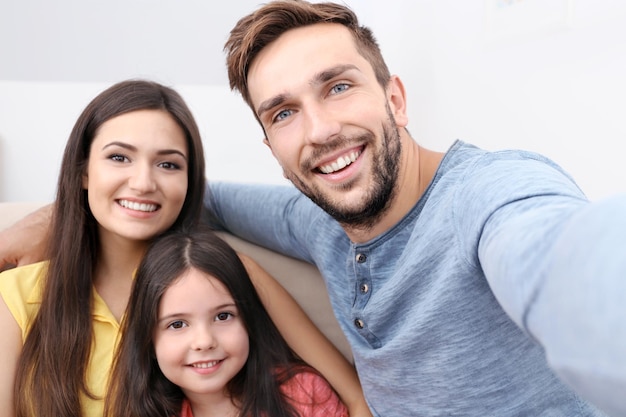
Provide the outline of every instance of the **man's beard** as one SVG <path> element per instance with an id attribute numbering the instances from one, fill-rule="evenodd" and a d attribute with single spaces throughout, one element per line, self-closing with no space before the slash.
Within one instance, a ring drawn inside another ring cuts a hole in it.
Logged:
<path id="1" fill-rule="evenodd" d="M 373 185 L 366 193 L 360 205 L 350 208 L 343 206 L 338 202 L 333 202 L 315 187 L 309 187 L 297 176 L 292 173 L 286 173 L 287 178 L 304 194 L 343 226 L 365 230 L 371 229 L 389 208 L 391 202 L 395 195 L 398 176 L 401 148 L 400 133 L 395 123 L 390 109 L 387 104 L 387 120 L 382 124 L 383 140 L 380 151 L 372 156 Z M 358 139 L 365 139 L 370 149 L 374 149 L 375 138 L 371 133 Z M 340 144 L 344 143 L 348 140 L 344 138 L 338 142 L 334 142 L 327 148 L 338 148 Z M 302 172 L 308 172 L 312 168 L 304 166 Z M 344 189 L 349 190 L 353 184 L 345 184 Z"/>

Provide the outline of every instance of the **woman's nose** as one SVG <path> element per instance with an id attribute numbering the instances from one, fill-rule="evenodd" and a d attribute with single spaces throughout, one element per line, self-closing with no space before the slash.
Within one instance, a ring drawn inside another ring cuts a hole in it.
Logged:
<path id="1" fill-rule="evenodd" d="M 142 166 L 137 166 L 129 180 L 129 184 L 132 189 L 137 191 L 141 193 L 145 193 L 152 192 L 156 190 L 156 182 L 155 182 L 151 166 L 141 165 Z"/>

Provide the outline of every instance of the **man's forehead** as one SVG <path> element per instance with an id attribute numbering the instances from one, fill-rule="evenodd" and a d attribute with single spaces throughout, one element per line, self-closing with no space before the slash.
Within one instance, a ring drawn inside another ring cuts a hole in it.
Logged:
<path id="1" fill-rule="evenodd" d="M 363 59 L 358 52 L 351 34 L 343 25 L 331 23 L 319 23 L 287 31 L 274 41 L 263 48 L 251 63 L 247 77 L 248 87 L 252 96 L 258 93 L 278 94 L 290 83 L 309 83 L 315 79 L 316 74 L 336 65 L 349 63 L 354 60 Z"/>

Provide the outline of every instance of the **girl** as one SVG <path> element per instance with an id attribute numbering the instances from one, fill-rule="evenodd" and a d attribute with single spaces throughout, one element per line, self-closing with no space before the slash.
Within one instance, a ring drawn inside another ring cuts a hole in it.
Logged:
<path id="1" fill-rule="evenodd" d="M 270 416 L 274 417 L 347 416 L 347 410 L 325 380 L 301 362 L 291 351 L 266 312 L 242 263 L 233 249 L 207 229 L 195 228 L 195 231 L 171 233 L 153 243 L 139 267 L 123 326 L 123 335 L 112 376 L 111 392 L 106 415 L 110 417 L 155 417 Z"/>
<path id="2" fill-rule="evenodd" d="M 0 417 L 43 416 L 70 417 L 103 415 L 103 401 L 119 330 L 119 323 L 130 295 L 134 273 L 150 241 L 167 230 L 192 227 L 199 219 L 205 183 L 204 154 L 197 125 L 188 107 L 178 93 L 157 83 L 141 80 L 130 80 L 113 85 L 93 99 L 78 118 L 66 145 L 58 182 L 57 197 L 54 205 L 35 213 L 42 220 L 51 217 L 51 225 L 35 226 L 49 232 L 46 261 L 13 269 L 0 274 L 0 328 L 4 330 L 0 343 L 0 353 L 5 367 L 0 375 Z M 367 410 L 354 369 L 315 327 L 284 289 L 255 264 L 249 263 L 255 284 L 263 287 L 264 301 L 285 337 L 302 357 L 321 371 L 337 388 L 352 410 Z M 38 233 L 25 234 L 37 240 Z"/>

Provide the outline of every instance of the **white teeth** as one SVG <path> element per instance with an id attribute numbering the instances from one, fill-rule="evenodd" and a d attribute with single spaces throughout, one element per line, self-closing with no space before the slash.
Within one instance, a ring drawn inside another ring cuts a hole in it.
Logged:
<path id="1" fill-rule="evenodd" d="M 333 162 L 329 164 L 319 167 L 320 171 L 327 174 L 337 171 L 344 168 L 354 162 L 359 156 L 361 152 L 359 151 L 353 151 L 348 155 L 342 156 L 338 158 Z"/>
<path id="2" fill-rule="evenodd" d="M 192 364 L 193 367 L 198 368 L 206 369 L 214 366 L 218 364 L 220 362 L 218 361 L 210 361 L 212 362 L 208 362 L 198 363 Z"/>
<path id="3" fill-rule="evenodd" d="M 153 204 L 137 203 L 126 200 L 119 200 L 119 204 L 124 207 L 133 210 L 147 212 L 152 212 L 156 210 L 157 209 L 157 205 Z"/>

